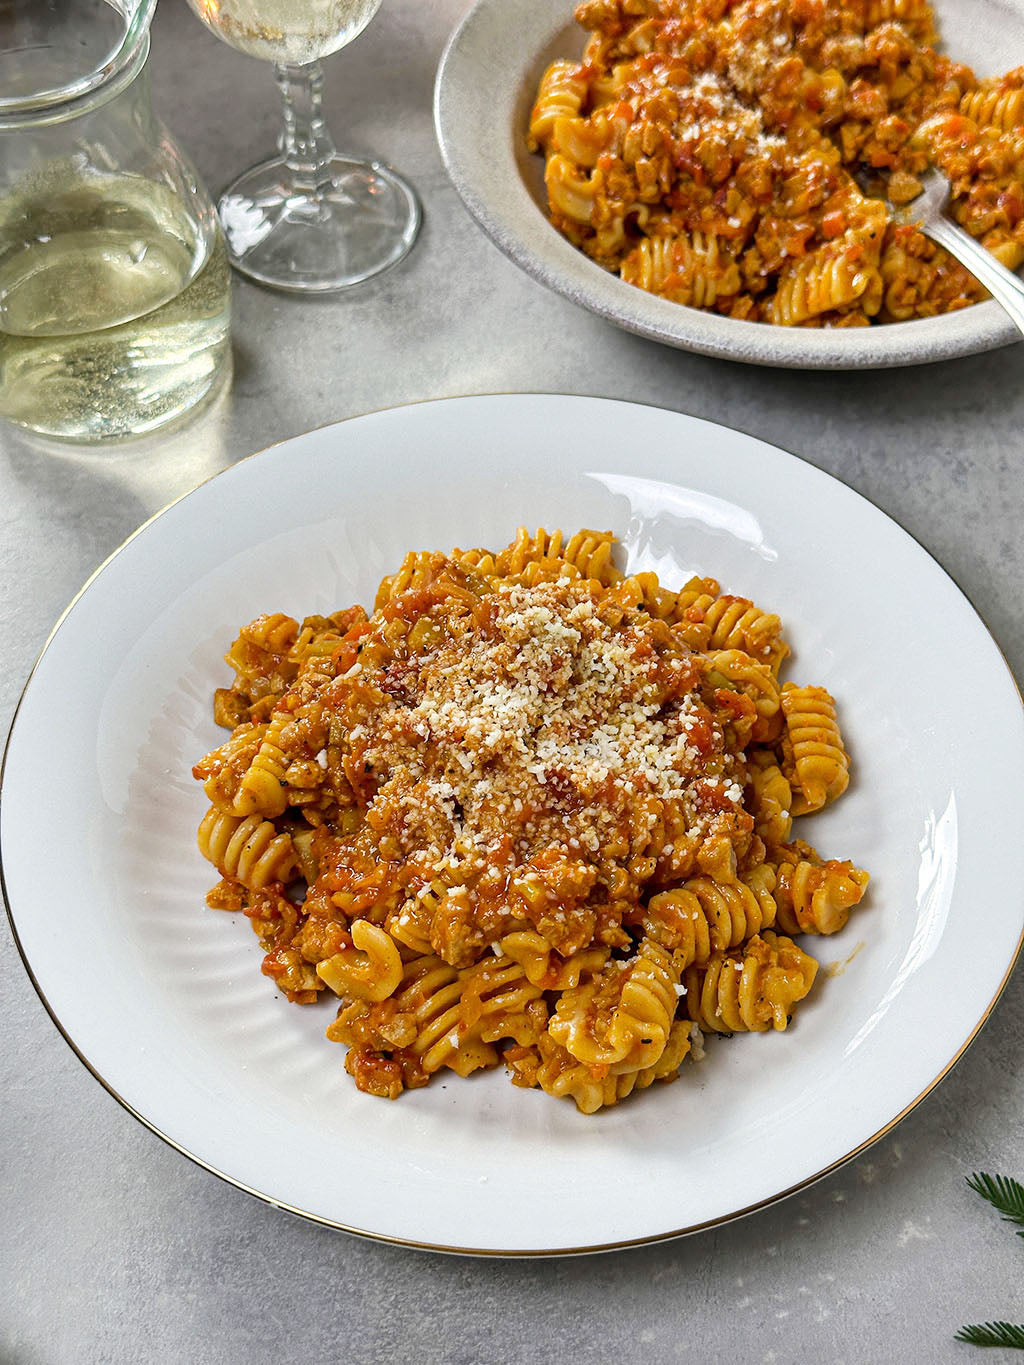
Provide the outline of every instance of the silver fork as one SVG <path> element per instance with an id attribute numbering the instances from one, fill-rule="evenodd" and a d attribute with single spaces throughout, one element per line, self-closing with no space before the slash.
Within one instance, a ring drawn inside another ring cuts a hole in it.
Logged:
<path id="1" fill-rule="evenodd" d="M 923 186 L 922 193 L 909 203 L 901 206 L 891 206 L 895 221 L 909 225 L 918 225 L 923 233 L 941 245 L 962 263 L 1004 308 L 1020 331 L 1024 334 L 1024 281 L 1004 266 L 972 236 L 945 213 L 951 195 L 948 180 L 938 170 L 930 169 L 919 177 Z"/>

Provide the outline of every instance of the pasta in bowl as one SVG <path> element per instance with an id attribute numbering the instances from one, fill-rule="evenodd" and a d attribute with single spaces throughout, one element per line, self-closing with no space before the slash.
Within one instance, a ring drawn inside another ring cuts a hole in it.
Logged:
<path id="1" fill-rule="evenodd" d="M 827 860 L 793 834 L 793 818 L 819 811 L 844 794 L 850 774 L 832 697 L 822 688 L 778 679 L 788 652 L 779 618 L 702 577 L 670 590 L 652 573 L 623 574 L 615 565 L 610 533 L 521 531 L 502 551 L 413 552 L 381 585 L 372 614 L 357 606 L 300 622 L 281 614 L 262 615 L 243 629 L 227 656 L 236 679 L 215 694 L 215 717 L 232 735 L 193 768 L 212 804 L 199 830 L 199 847 L 223 878 L 207 899 L 211 907 L 246 913 L 264 948 L 263 971 L 296 1004 L 333 992 L 340 1004 L 326 1036 L 347 1046 L 346 1068 L 362 1091 L 392 1099 L 446 1069 L 462 1076 L 503 1062 L 514 1084 L 572 1100 L 588 1115 L 676 1075 L 686 1056 L 703 1054 L 703 1034 L 782 1030 L 813 985 L 819 964 L 793 937 L 838 932 L 865 892 L 868 874 L 847 861 Z"/>
<path id="2" fill-rule="evenodd" d="M 681 304 L 781 326 L 862 326 L 954 312 L 986 297 L 967 269 L 913 226 L 895 222 L 886 203 L 910 203 L 921 191 L 920 174 L 933 164 L 951 179 L 954 216 L 1011 270 L 1024 262 L 1024 67 L 983 82 L 964 64 L 938 52 L 934 14 L 926 0 L 582 0 L 574 14 L 589 36 L 580 62 L 557 60 L 544 73 L 529 123 L 529 146 L 546 154 L 545 180 L 552 223 L 575 244 L 626 282 Z"/>
<path id="3" fill-rule="evenodd" d="M 583 4 L 578 12 L 590 26 L 590 42 L 565 0 L 479 0 L 450 43 L 439 72 L 435 104 L 438 135 L 453 182 L 479 223 L 507 254 L 541 282 L 623 328 L 671 345 L 749 362 L 807 368 L 860 368 L 936 361 L 1018 340 L 1013 325 L 963 268 L 913 228 L 895 227 L 882 195 L 901 202 L 914 193 L 916 175 L 932 161 L 950 175 L 963 224 L 1013 268 L 1020 257 L 1019 73 L 987 75 L 1024 57 L 1024 16 L 990 0 L 966 8 L 949 2 L 854 5 L 831 0 L 785 7 L 749 0 L 737 5 L 683 0 Z M 536 37 L 509 69 L 493 70 L 487 53 L 519 31 Z M 478 131 L 485 103 L 509 122 L 508 144 Z M 951 55 L 932 46 L 936 27 Z M 474 89 L 486 69 L 487 93 Z"/>

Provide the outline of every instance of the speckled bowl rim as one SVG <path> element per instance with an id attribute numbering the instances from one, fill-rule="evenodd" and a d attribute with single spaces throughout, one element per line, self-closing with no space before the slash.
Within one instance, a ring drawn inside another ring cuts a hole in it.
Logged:
<path id="1" fill-rule="evenodd" d="M 541 162 L 527 151 L 523 132 L 540 73 L 551 59 L 582 52 L 582 32 L 572 19 L 572 0 L 478 0 L 449 39 L 439 65 L 434 92 L 435 128 L 443 160 L 458 194 L 479 225 L 501 251 L 537 281 L 597 315 L 635 334 L 681 349 L 740 362 L 787 368 L 834 369 L 888 368 L 942 361 L 995 349 L 1022 339 L 999 305 L 990 301 L 941 317 L 856 329 L 792 329 L 725 318 L 666 301 L 620 281 L 579 252 L 551 226 L 543 210 Z M 1007 11 L 997 0 L 973 0 L 979 9 L 1005 25 Z"/>

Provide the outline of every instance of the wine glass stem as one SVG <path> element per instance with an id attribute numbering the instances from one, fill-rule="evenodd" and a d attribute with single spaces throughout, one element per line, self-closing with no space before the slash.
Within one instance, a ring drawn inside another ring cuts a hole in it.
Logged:
<path id="1" fill-rule="evenodd" d="M 307 64 L 275 64 L 275 74 L 282 98 L 284 118 L 283 155 L 297 196 L 322 204 L 324 197 L 332 187 L 331 161 L 336 153 L 336 147 L 325 122 L 322 109 L 323 74 L 320 62 L 314 61 Z"/>

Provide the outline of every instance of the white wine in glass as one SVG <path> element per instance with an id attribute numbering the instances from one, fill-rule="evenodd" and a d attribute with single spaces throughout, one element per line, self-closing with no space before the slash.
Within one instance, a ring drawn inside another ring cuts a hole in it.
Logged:
<path id="1" fill-rule="evenodd" d="M 389 167 L 375 161 L 361 161 L 339 155 L 322 116 L 322 74 L 319 59 L 350 43 L 372 21 L 382 0 L 188 0 L 194 11 L 218 37 L 242 52 L 273 63 L 285 110 L 280 155 L 244 173 L 222 194 L 218 206 L 232 264 L 246 275 L 272 286 L 301 292 L 338 290 L 365 281 L 403 258 L 416 238 L 421 212 L 413 189 Z"/>

